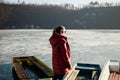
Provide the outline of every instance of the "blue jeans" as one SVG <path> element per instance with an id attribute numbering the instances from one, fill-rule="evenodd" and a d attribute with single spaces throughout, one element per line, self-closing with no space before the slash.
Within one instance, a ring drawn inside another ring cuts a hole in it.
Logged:
<path id="1" fill-rule="evenodd" d="M 65 75 L 60 75 L 54 74 L 53 80 L 63 80 Z"/>

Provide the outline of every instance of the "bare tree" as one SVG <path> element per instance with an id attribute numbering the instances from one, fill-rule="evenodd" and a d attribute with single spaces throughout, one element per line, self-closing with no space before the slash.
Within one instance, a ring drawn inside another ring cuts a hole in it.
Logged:
<path id="1" fill-rule="evenodd" d="M 94 2 L 92 1 L 89 3 L 90 7 L 94 7 L 99 5 L 99 2 L 97 1 Z"/>
<path id="2" fill-rule="evenodd" d="M 89 3 L 90 7 L 93 7 L 94 6 L 94 2 L 92 1 Z"/>
<path id="3" fill-rule="evenodd" d="M 98 6 L 99 4 L 98 0 L 97 2 L 96 0 L 94 3 L 94 6 Z"/>

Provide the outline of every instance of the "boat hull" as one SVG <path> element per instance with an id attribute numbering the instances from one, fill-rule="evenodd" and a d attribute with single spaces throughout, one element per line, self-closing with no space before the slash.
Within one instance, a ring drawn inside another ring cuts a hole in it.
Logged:
<path id="1" fill-rule="evenodd" d="M 65 78 L 64 80 L 98 80 L 101 70 L 100 66 L 97 64 L 90 64 L 82 63 L 78 63 L 75 65 L 74 66 L 72 69 Z"/>
<path id="2" fill-rule="evenodd" d="M 104 66 L 100 75 L 99 80 L 116 80 L 120 80 L 120 65 L 120 61 L 116 60 L 108 60 L 106 64 Z M 113 77 L 112 75 L 112 79 L 111 78 L 112 73 L 115 73 Z M 117 74 L 117 78 L 115 77 Z M 118 78 L 119 78 L 119 79 L 118 79 Z"/>
<path id="3" fill-rule="evenodd" d="M 13 57 L 13 71 L 14 79 L 17 80 L 33 80 L 31 79 L 35 80 L 33 79 L 37 80 L 40 79 L 38 80 L 42 79 L 51 80 L 53 76 L 53 72 L 51 68 L 50 68 L 44 63 L 40 60 L 33 56 L 26 56 L 24 57 Z"/>

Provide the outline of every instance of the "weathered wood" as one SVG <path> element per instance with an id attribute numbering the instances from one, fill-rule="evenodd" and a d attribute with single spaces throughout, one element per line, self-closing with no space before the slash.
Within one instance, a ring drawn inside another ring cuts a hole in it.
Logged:
<path id="1" fill-rule="evenodd" d="M 99 80 L 115 80 L 116 78 L 115 79 L 116 75 L 114 74 L 118 73 L 119 73 L 120 67 L 120 61 L 118 60 L 108 60 L 104 67 L 103 68 L 99 78 Z M 118 75 L 117 77 L 119 78 Z M 120 80 L 120 79 L 116 79 L 119 80 Z M 114 72 L 115 72 L 116 73 L 114 73 Z"/>
<path id="2" fill-rule="evenodd" d="M 31 57 L 29 57 L 29 59 L 35 66 L 36 64 L 36 68 L 37 67 L 44 72 L 47 76 L 52 77 L 53 75 L 53 73 L 52 73 L 44 66 L 38 62 L 36 61 L 37 60 Z"/>
<path id="3" fill-rule="evenodd" d="M 34 64 L 46 74 L 47 76 L 52 77 L 53 75 L 51 72 L 42 65 L 34 61 L 33 60 L 33 64 Z"/>
<path id="4" fill-rule="evenodd" d="M 15 68 L 16 72 L 17 74 L 18 72 L 18 76 L 21 78 L 19 79 L 28 79 L 28 77 L 25 72 L 22 66 L 20 66 L 22 65 L 18 63 L 14 63 Z"/>
<path id="5" fill-rule="evenodd" d="M 26 80 L 35 79 L 33 78 L 37 79 L 41 78 L 39 79 L 44 78 L 51 79 L 53 76 L 53 72 L 51 68 L 50 68 L 44 63 L 35 57 L 33 56 L 27 56 L 25 57 L 14 57 L 13 60 L 13 66 L 15 70 L 14 69 L 15 73 L 16 74 L 18 74 L 16 76 L 21 80 Z"/>
<path id="6" fill-rule="evenodd" d="M 111 72 L 109 78 L 109 80 L 120 80 L 120 73 L 115 72 Z"/>
<path id="7" fill-rule="evenodd" d="M 79 72 L 79 70 L 73 70 L 73 71 L 69 78 L 67 79 L 70 80 L 75 80 Z"/>
<path id="8" fill-rule="evenodd" d="M 64 79 L 65 80 L 75 80 L 77 76 L 80 71 L 81 70 L 75 70 L 75 68 L 77 64 L 73 66 L 73 67 Z"/>

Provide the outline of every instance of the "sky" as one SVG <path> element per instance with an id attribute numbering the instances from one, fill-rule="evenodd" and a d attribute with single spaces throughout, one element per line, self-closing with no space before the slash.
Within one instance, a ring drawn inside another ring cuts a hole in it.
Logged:
<path id="1" fill-rule="evenodd" d="M 61 4 L 68 3 L 76 5 L 83 4 L 81 5 L 86 5 L 90 3 L 92 1 L 98 1 L 100 3 L 108 2 L 111 3 L 115 3 L 120 2 L 120 0 L 19 0 L 21 2 L 25 1 L 23 2 L 27 3 L 31 3 L 44 4 L 46 3 L 51 4 Z M 13 3 L 18 3 L 18 0 L 4 0 L 5 1 Z"/>

